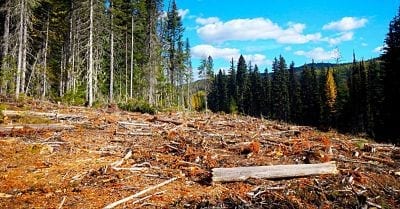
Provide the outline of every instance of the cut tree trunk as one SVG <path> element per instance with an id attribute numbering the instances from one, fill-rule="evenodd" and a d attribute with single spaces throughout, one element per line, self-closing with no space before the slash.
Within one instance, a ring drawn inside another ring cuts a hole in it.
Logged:
<path id="1" fill-rule="evenodd" d="M 259 179 L 263 178 L 266 179 L 271 179 L 290 178 L 308 176 L 328 174 L 337 174 L 336 162 L 333 161 L 331 162 L 316 164 L 308 164 L 286 165 L 262 166 L 245 167 L 223 168 L 216 168 L 212 169 L 212 182 L 227 182 L 244 181 L 250 178 L 254 178 Z"/>

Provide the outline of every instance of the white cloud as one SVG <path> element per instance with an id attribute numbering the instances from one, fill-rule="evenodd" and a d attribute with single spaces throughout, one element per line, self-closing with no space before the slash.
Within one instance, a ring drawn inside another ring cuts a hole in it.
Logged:
<path id="1" fill-rule="evenodd" d="M 386 45 L 376 47 L 373 51 L 373 52 L 378 53 L 383 53 L 384 52 L 384 48 L 388 45 L 384 44 Z"/>
<path id="2" fill-rule="evenodd" d="M 323 40 L 327 41 L 330 45 L 336 45 L 342 42 L 347 41 L 353 40 L 354 32 L 350 32 L 352 31 L 348 32 L 339 33 L 339 36 L 338 36 L 334 38 L 324 38 Z"/>
<path id="3" fill-rule="evenodd" d="M 291 51 L 292 49 L 292 47 L 290 46 L 288 46 L 284 48 L 286 52 L 287 51 Z"/>
<path id="4" fill-rule="evenodd" d="M 361 43 L 361 46 L 365 47 L 369 45 L 366 43 Z"/>
<path id="5" fill-rule="evenodd" d="M 309 51 L 296 51 L 295 54 L 300 56 L 304 56 L 308 58 L 313 59 L 316 61 L 324 61 L 336 59 L 340 57 L 340 53 L 337 48 L 330 51 L 326 51 L 322 48 L 320 46 Z"/>
<path id="6" fill-rule="evenodd" d="M 366 26 L 364 25 L 369 21 L 365 18 L 347 17 L 343 17 L 341 20 L 337 21 L 331 22 L 323 26 L 323 29 L 326 30 L 349 31 L 359 28 Z"/>
<path id="7" fill-rule="evenodd" d="M 215 59 L 220 58 L 222 58 L 226 60 L 230 60 L 233 56 L 234 59 L 240 55 L 240 50 L 235 48 L 218 48 L 211 45 L 207 45 L 203 44 L 204 45 L 198 45 L 191 48 L 191 53 L 193 57 L 200 58 L 211 56 Z"/>
<path id="8" fill-rule="evenodd" d="M 198 17 L 200 18 L 196 18 L 196 23 L 203 25 L 212 24 L 216 23 L 220 21 L 218 17 L 214 17 L 204 18 Z"/>
<path id="9" fill-rule="evenodd" d="M 267 59 L 268 58 L 264 55 L 260 54 L 254 54 L 252 55 L 243 55 L 247 63 L 251 63 L 254 67 L 254 65 L 262 66 L 267 65 L 271 65 L 272 63 L 272 61 Z M 259 70 L 261 70 L 260 68 Z"/>
<path id="10" fill-rule="evenodd" d="M 304 24 L 296 23 L 290 23 L 286 29 L 282 28 L 277 24 L 268 19 L 262 18 L 255 18 L 253 19 L 235 19 L 227 22 L 223 22 L 217 19 L 212 19 L 213 21 L 207 23 L 206 19 L 201 19 L 198 23 L 203 24 L 197 31 L 198 35 L 204 40 L 208 42 L 221 42 L 233 40 L 243 41 L 254 40 L 275 40 L 279 43 L 298 44 L 303 44 L 312 41 L 317 41 L 321 39 L 321 33 L 309 34 L 302 34 L 306 26 Z"/>
<path id="11" fill-rule="evenodd" d="M 221 48 L 215 47 L 211 45 L 198 45 L 191 48 L 191 53 L 194 58 L 202 58 L 206 57 L 211 56 L 215 59 L 223 59 L 227 61 L 229 61 L 233 58 L 236 62 L 241 54 L 239 49 L 233 48 Z M 253 65 L 257 64 L 258 66 L 269 65 L 273 62 L 269 61 L 266 56 L 261 54 L 245 54 L 243 56 L 248 64 L 250 61 Z"/>
<path id="12" fill-rule="evenodd" d="M 190 10 L 188 9 L 178 9 L 178 15 L 183 19 L 184 19 L 186 15 L 190 13 Z"/>

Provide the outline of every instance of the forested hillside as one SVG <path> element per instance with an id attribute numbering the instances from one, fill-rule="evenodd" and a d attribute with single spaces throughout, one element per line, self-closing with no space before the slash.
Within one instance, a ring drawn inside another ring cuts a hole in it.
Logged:
<path id="1" fill-rule="evenodd" d="M 347 132 L 358 134 L 366 134 L 377 139 L 390 140 L 398 143 L 400 138 L 399 127 L 395 124 L 400 124 L 399 104 L 398 99 L 400 95 L 399 73 L 400 49 L 400 12 L 392 21 L 389 26 L 389 31 L 385 40 L 385 47 L 381 58 L 366 61 L 357 59 L 353 51 L 353 62 L 349 64 L 319 64 L 311 63 L 296 68 L 293 62 L 288 64 L 283 56 L 274 59 L 272 66 L 272 72 L 267 69 L 262 74 L 257 65 L 253 66 L 245 61 L 244 56 L 240 57 L 236 65 L 232 59 L 230 71 L 226 72 L 221 70 L 211 80 L 212 86 L 208 96 L 209 106 L 212 111 L 221 111 L 229 113 L 238 112 L 254 116 L 280 120 L 293 123 L 315 126 L 325 129 L 334 128 Z"/>

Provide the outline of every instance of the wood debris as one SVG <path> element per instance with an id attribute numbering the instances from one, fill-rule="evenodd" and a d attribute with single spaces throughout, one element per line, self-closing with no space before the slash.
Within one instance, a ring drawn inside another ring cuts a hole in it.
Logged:
<path id="1" fill-rule="evenodd" d="M 282 165 L 268 166 L 259 166 L 245 167 L 223 168 L 216 168 L 212 169 L 212 178 L 213 182 L 225 182 L 244 181 L 250 178 L 261 179 L 259 178 L 272 179 L 278 179 L 298 177 L 302 177 L 315 175 L 332 174 L 337 174 L 338 172 L 335 162 L 327 162 L 329 163 L 311 164 Z"/>
<path id="2" fill-rule="evenodd" d="M 322 132 L 310 127 L 300 126 L 237 115 L 183 112 L 171 113 L 160 113 L 155 116 L 121 111 L 59 106 L 48 103 L 39 103 L 28 111 L 21 109 L 24 105 L 8 103 L 9 109 L 2 115 L 7 118 L 0 126 L 0 208 L 11 208 L 17 206 L 29 208 L 110 208 L 114 207 L 167 208 L 261 208 L 269 207 L 282 208 L 400 208 L 400 184 L 399 180 L 400 150 L 397 145 L 376 143 L 369 140 L 341 134 L 334 131 Z"/>

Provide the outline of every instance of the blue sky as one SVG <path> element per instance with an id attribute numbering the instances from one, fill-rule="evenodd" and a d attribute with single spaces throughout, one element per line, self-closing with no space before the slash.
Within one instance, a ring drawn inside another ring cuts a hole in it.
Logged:
<path id="1" fill-rule="evenodd" d="M 353 49 L 358 59 L 368 59 L 378 56 L 388 29 L 389 22 L 395 15 L 400 5 L 400 0 L 273 0 L 176 0 L 185 28 L 185 37 L 190 39 L 193 67 L 197 68 L 202 57 L 210 55 L 214 58 L 214 70 L 225 69 L 229 67 L 229 60 L 233 57 L 236 62 L 239 55 L 243 53 L 247 62 L 251 61 L 253 65 L 257 64 L 262 72 L 266 67 L 270 68 L 273 59 L 281 54 L 289 62 L 294 61 L 296 66 L 309 62 L 313 59 L 317 62 L 336 62 L 336 58 L 340 57 L 340 62 L 347 62 L 352 60 Z M 169 0 L 165 2 L 167 8 Z"/>

